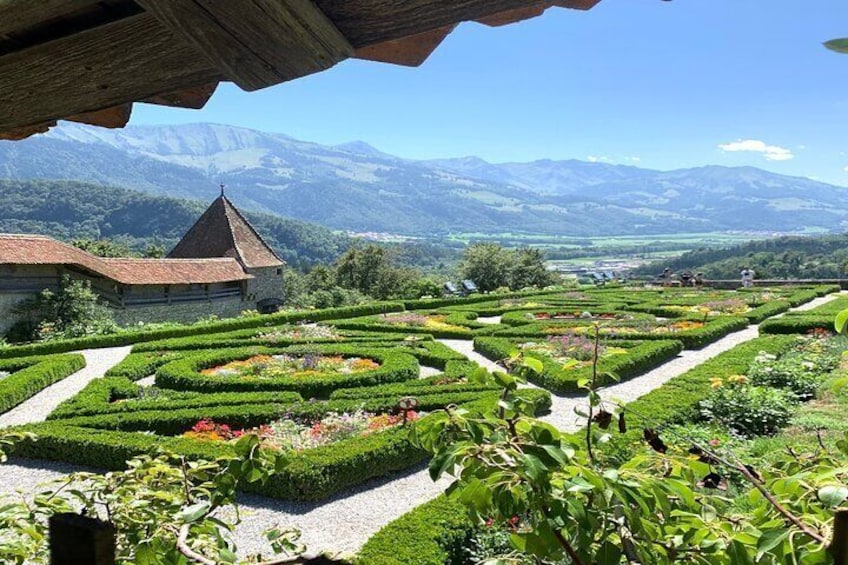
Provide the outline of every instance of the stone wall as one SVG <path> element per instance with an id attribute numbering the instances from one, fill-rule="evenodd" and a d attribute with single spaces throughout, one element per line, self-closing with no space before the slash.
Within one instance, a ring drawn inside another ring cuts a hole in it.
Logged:
<path id="1" fill-rule="evenodd" d="M 17 319 L 13 316 L 12 311 L 17 305 L 26 300 L 35 296 L 37 294 L 12 293 L 7 294 L 0 294 L 0 338 L 16 323 Z"/>
<path id="2" fill-rule="evenodd" d="M 283 271 L 282 267 L 270 267 L 266 268 L 261 268 L 247 269 L 248 273 L 254 276 L 254 279 L 249 280 L 247 283 L 246 302 L 254 304 L 253 308 L 256 308 L 256 303 L 269 299 L 284 300 L 284 288 Z"/>
<path id="3" fill-rule="evenodd" d="M 113 316 L 118 324 L 124 326 L 132 325 L 142 322 L 169 322 L 190 323 L 214 315 L 220 318 L 236 317 L 243 311 L 255 307 L 252 303 L 245 302 L 239 297 L 232 298 L 163 305 L 140 306 L 121 309 L 112 309 Z"/>

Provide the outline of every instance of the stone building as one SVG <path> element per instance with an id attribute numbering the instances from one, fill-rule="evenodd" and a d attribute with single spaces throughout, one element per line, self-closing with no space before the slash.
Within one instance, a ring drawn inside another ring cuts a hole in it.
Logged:
<path id="1" fill-rule="evenodd" d="M 165 259 L 102 258 L 46 236 L 0 234 L 0 336 L 15 323 L 13 312 L 16 305 L 46 289 L 56 290 L 63 276 L 89 281 L 104 303 L 112 309 L 116 320 L 122 324 L 158 321 L 193 321 L 213 314 L 222 317 L 232 317 L 247 309 L 255 309 L 265 313 L 275 311 L 283 302 L 283 262 L 228 199 L 222 193 Z"/>

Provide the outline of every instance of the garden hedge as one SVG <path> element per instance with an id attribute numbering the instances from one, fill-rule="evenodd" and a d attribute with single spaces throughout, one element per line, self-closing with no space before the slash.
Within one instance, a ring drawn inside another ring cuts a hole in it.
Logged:
<path id="1" fill-rule="evenodd" d="M 405 309 L 403 302 L 377 302 L 364 305 L 345 307 L 280 313 L 230 319 L 208 323 L 135 331 L 131 331 L 66 340 L 60 340 L 8 347 L 0 350 L 0 358 L 8 358 L 68 352 L 85 349 L 122 346 L 144 342 L 178 337 L 197 336 L 251 328 L 273 327 L 288 323 L 311 322 L 319 322 L 337 318 L 356 317 L 393 312 L 399 312 Z"/>
<path id="2" fill-rule="evenodd" d="M 683 350 L 683 346 L 679 341 L 666 339 L 653 341 L 612 343 L 612 345 L 627 348 L 627 355 L 617 355 L 601 359 L 598 368 L 600 373 L 613 373 L 622 381 L 638 376 L 677 356 Z M 581 367 L 568 370 L 564 370 L 560 364 L 548 357 L 540 354 L 528 354 L 541 360 L 544 365 L 544 372 L 531 380 L 536 384 L 557 393 L 570 394 L 579 392 L 578 381 L 591 377 L 592 371 L 591 367 Z M 482 355 L 494 361 L 507 358 L 515 348 L 515 343 L 509 339 L 499 338 L 477 337 L 474 342 L 474 348 Z"/>
<path id="3" fill-rule="evenodd" d="M 48 416 L 48 420 L 68 419 L 83 416 L 114 414 L 129 414 L 145 411 L 161 411 L 165 405 L 168 410 L 256 404 L 289 404 L 303 401 L 301 395 L 295 392 L 207 393 L 184 392 L 164 389 L 146 389 L 125 378 L 113 377 L 94 380 L 75 396 L 63 402 Z"/>
<path id="4" fill-rule="evenodd" d="M 120 469 L 134 456 L 163 449 L 182 454 L 191 459 L 233 455 L 232 446 L 227 443 L 169 436 L 153 435 L 147 430 L 156 430 L 162 433 L 181 433 L 203 417 L 240 427 L 256 425 L 284 415 L 319 416 L 329 411 L 351 410 L 360 407 L 375 411 L 397 404 L 395 399 L 379 398 L 365 401 L 347 400 L 270 405 L 223 406 L 204 409 L 165 410 L 124 414 L 103 415 L 52 421 L 20 428 L 37 433 L 37 441 L 24 441 L 15 453 L 25 457 L 63 461 L 104 469 Z M 376 434 L 345 440 L 326 446 L 290 454 L 288 466 L 272 480 L 263 485 L 246 485 L 246 490 L 267 496 L 290 500 L 318 500 L 374 478 L 418 464 L 427 458 L 427 454 L 409 443 L 407 429 L 398 427 Z M 427 410 L 456 403 L 472 409 L 489 410 L 497 400 L 497 392 L 482 392 L 421 396 L 422 404 Z M 541 412 L 550 408 L 550 396 L 545 391 L 531 390 Z"/>
<path id="5" fill-rule="evenodd" d="M 161 388 L 201 392 L 233 392 L 288 391 L 298 392 L 305 398 L 326 398 L 334 390 L 345 387 L 366 386 L 417 379 L 419 375 L 419 365 L 415 357 L 400 350 L 386 349 L 369 349 L 335 345 L 331 346 L 316 346 L 275 349 L 258 347 L 194 353 L 160 367 L 156 372 L 156 385 Z M 200 370 L 259 355 L 283 354 L 302 355 L 311 353 L 339 355 L 347 357 L 360 356 L 378 361 L 381 365 L 378 369 L 354 374 L 319 374 L 312 376 L 266 378 L 250 376 L 207 376 L 200 374 Z"/>
<path id="6" fill-rule="evenodd" d="M 632 448 L 641 444 L 642 428 L 656 428 L 671 424 L 695 423 L 699 417 L 699 403 L 708 396 L 711 390 L 710 378 L 724 378 L 737 374 L 745 374 L 754 359 L 761 351 L 777 355 L 787 352 L 797 340 L 797 336 L 770 336 L 755 339 L 741 344 L 672 379 L 666 383 L 627 405 L 626 408 L 629 431 L 624 435 L 613 434 L 612 447 L 629 454 Z"/>
<path id="7" fill-rule="evenodd" d="M 401 516 L 384 527 L 368 540 L 354 560 L 354 565 L 443 565 L 451 563 L 462 563 L 460 553 L 466 542 L 475 530 L 475 525 L 465 507 L 460 503 L 442 495 L 437 498 Z"/>
<path id="8" fill-rule="evenodd" d="M 86 363 L 85 358 L 78 354 L 59 355 L 22 359 L 10 359 L 0 362 L 0 370 L 12 373 L 0 381 L 0 414 L 4 413 L 32 397 L 47 387 L 69 376 L 85 367 Z"/>

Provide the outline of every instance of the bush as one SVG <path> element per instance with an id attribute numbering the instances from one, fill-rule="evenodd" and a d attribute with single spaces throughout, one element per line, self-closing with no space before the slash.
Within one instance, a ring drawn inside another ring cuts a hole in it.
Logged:
<path id="1" fill-rule="evenodd" d="M 392 302 L 377 302 L 366 305 L 296 312 L 285 312 L 248 318 L 236 318 L 220 321 L 199 323 L 187 326 L 180 326 L 137 331 L 128 331 L 110 335 L 95 336 L 44 343 L 37 343 L 0 349 L 0 358 L 10 358 L 67 352 L 85 349 L 122 346 L 151 341 L 181 337 L 206 335 L 235 330 L 278 326 L 282 324 L 306 322 L 319 322 L 334 319 L 401 311 L 405 308 L 402 303 Z"/>
<path id="2" fill-rule="evenodd" d="M 458 562 L 453 559 L 459 556 L 462 547 L 475 528 L 465 507 L 457 501 L 449 499 L 443 495 L 407 513 L 390 523 L 369 539 L 355 559 L 355 565 L 441 565 Z"/>
<path id="3" fill-rule="evenodd" d="M 684 349 L 680 342 L 673 340 L 657 340 L 638 342 L 610 342 L 619 347 L 627 348 L 627 354 L 613 356 L 601 359 L 598 369 L 600 373 L 613 373 L 622 381 L 632 378 L 658 366 L 679 354 Z M 579 391 L 578 382 L 583 379 L 591 378 L 591 367 L 581 367 L 565 370 L 560 364 L 548 357 L 534 353 L 528 355 L 540 359 L 544 366 L 543 373 L 532 377 L 533 382 L 549 390 L 559 393 L 575 393 Z M 474 349 L 494 362 L 508 358 L 516 347 L 514 342 L 503 338 L 477 337 L 474 341 Z M 613 382 L 607 379 L 606 384 Z"/>
<path id="4" fill-rule="evenodd" d="M 8 360 L 0 363 L 0 370 L 12 373 L 0 381 L 0 414 L 4 413 L 28 399 L 47 387 L 59 381 L 84 368 L 86 364 L 85 359 L 81 354 L 43 357 L 18 360 Z"/>
<path id="5" fill-rule="evenodd" d="M 752 385 L 773 388 L 788 389 L 794 393 L 798 400 L 808 400 L 814 397 L 823 376 L 816 368 L 815 363 L 806 361 L 798 354 L 788 354 L 778 359 L 772 355 L 764 354 L 757 357 L 749 369 L 747 375 Z"/>
<path id="6" fill-rule="evenodd" d="M 796 403 L 796 396 L 787 390 L 741 384 L 727 383 L 717 388 L 705 399 L 700 403 L 702 416 L 709 421 L 719 424 L 746 438 L 776 434 L 790 422 Z"/>
<path id="7" fill-rule="evenodd" d="M 333 390 L 345 387 L 366 386 L 417 379 L 419 375 L 419 364 L 413 356 L 400 350 L 384 349 L 370 349 L 342 345 L 328 346 L 293 347 L 278 349 L 258 347 L 194 353 L 160 367 L 156 374 L 156 383 L 159 387 L 186 391 L 209 392 L 231 392 L 290 391 L 299 393 L 305 398 L 327 398 Z M 259 355 L 274 355 L 284 353 L 292 355 L 321 354 L 332 354 L 346 357 L 361 356 L 378 361 L 382 365 L 377 369 L 354 374 L 317 373 L 309 376 L 264 378 L 249 376 L 207 376 L 200 374 L 200 370 Z"/>
<path id="8" fill-rule="evenodd" d="M 385 412 L 396 406 L 397 398 L 382 397 L 321 402 L 271 403 L 230 405 L 185 409 L 168 409 L 166 403 L 158 410 L 92 416 L 50 421 L 24 428 L 37 434 L 38 441 L 21 443 L 16 454 L 32 458 L 64 461 L 104 469 L 122 469 L 126 461 L 137 455 L 163 449 L 184 455 L 189 459 L 209 459 L 232 454 L 232 446 L 224 442 L 206 441 L 178 436 L 201 419 L 207 418 L 239 428 L 259 425 L 280 417 L 315 418 L 332 411 L 341 412 L 359 409 L 375 412 Z M 410 444 L 406 428 L 392 428 L 376 434 L 345 440 L 326 446 L 293 453 L 288 466 L 271 481 L 246 487 L 250 492 L 288 500 L 319 500 L 372 478 L 410 467 L 425 460 L 428 454 Z M 491 409 L 498 396 L 489 391 L 426 395 L 420 398 L 422 410 L 431 410 L 457 403 L 473 410 Z M 535 399 L 540 412 L 550 408 L 550 397 L 544 390 L 528 391 Z"/>

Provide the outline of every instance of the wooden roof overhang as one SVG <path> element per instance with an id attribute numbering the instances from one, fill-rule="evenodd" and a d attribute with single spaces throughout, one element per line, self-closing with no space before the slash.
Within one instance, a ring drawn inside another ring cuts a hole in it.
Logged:
<path id="1" fill-rule="evenodd" d="M 461 21 L 476 21 L 495 27 L 538 16 L 552 6 L 588 10 L 601 0 L 103 0 L 0 0 L 0 139 L 21 139 L 48 129 L 61 119 L 114 128 L 127 124 L 134 101 L 197 109 L 203 107 L 221 81 L 231 81 L 250 92 L 328 69 L 349 57 L 418 67 Z"/>

